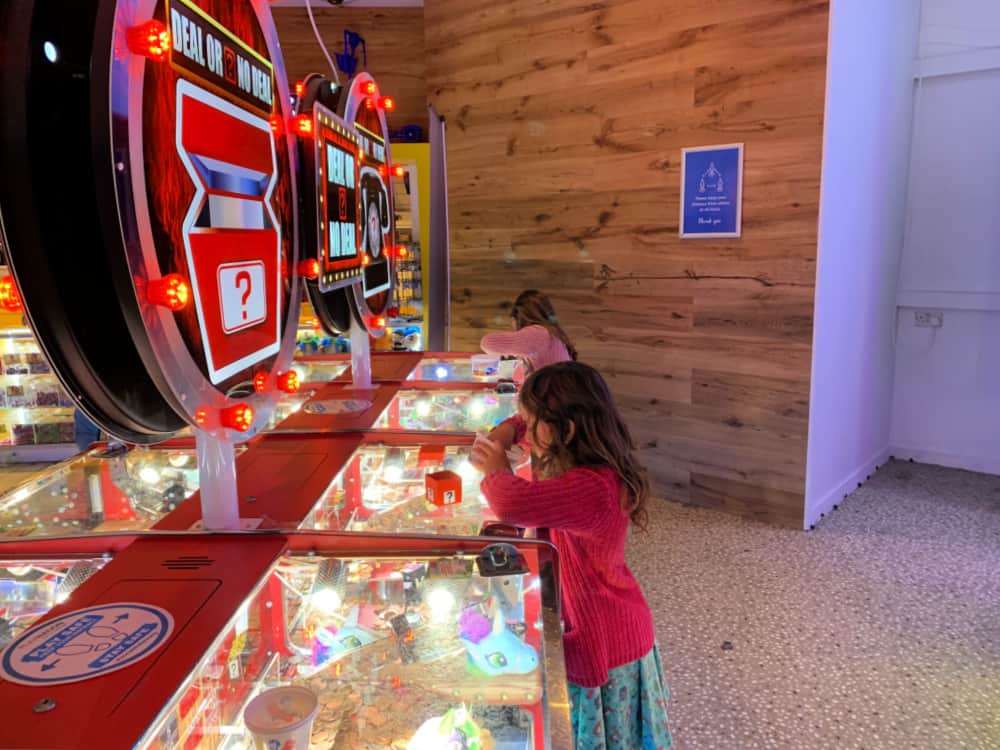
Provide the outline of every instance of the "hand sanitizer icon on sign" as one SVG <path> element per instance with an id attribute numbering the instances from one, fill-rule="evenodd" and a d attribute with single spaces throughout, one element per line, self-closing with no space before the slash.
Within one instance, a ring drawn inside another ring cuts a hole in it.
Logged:
<path id="1" fill-rule="evenodd" d="M 722 173 L 716 167 L 714 162 L 710 162 L 708 169 L 702 174 L 699 184 L 699 192 L 704 193 L 713 188 L 720 193 L 724 191 L 724 183 Z"/>

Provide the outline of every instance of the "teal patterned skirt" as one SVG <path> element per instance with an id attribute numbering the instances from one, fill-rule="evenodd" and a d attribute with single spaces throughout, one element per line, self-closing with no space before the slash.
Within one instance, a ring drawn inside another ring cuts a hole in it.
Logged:
<path id="1" fill-rule="evenodd" d="M 576 750 L 665 750 L 672 746 L 667 717 L 667 701 L 669 692 L 663 676 L 658 647 L 654 645 L 653 649 L 640 659 L 612 670 L 606 683 L 598 688 L 585 688 L 569 683 L 572 725 Z"/>

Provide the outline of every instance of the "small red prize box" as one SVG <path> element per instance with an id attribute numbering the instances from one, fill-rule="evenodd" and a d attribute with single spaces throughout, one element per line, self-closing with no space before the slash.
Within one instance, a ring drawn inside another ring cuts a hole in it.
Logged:
<path id="1" fill-rule="evenodd" d="M 454 505 L 462 502 L 462 481 L 459 475 L 451 471 L 439 471 L 425 474 L 426 497 L 429 502 L 439 507 Z"/>
<path id="2" fill-rule="evenodd" d="M 446 453 L 446 445 L 424 445 L 419 448 L 417 464 L 422 467 L 444 462 Z"/>

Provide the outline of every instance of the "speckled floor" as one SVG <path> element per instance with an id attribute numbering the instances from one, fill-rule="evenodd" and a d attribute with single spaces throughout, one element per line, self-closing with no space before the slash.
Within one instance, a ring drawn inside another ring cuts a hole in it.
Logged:
<path id="1" fill-rule="evenodd" d="M 678 750 L 826 749 L 877 750 L 1000 750 L 1000 478 L 908 463 L 890 462 L 810 533 L 783 530 L 705 510 L 656 501 L 649 533 L 633 535 L 629 559 L 653 607 L 671 693 L 671 722 Z"/>

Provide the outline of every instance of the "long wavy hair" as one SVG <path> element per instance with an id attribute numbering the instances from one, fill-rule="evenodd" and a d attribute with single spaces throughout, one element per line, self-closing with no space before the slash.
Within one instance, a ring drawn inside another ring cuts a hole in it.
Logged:
<path id="1" fill-rule="evenodd" d="M 538 447 L 537 424 L 543 422 L 550 427 L 553 438 L 544 455 L 537 456 L 536 466 L 539 476 L 546 478 L 557 476 L 575 467 L 607 466 L 614 470 L 623 483 L 621 506 L 639 528 L 646 528 L 647 517 L 646 504 L 651 490 L 646 471 L 635 455 L 636 446 L 628 428 L 619 414 L 605 381 L 595 369 L 580 362 L 562 362 L 540 368 L 525 380 L 520 393 L 520 404 L 531 425 L 533 442 Z"/>
<path id="2" fill-rule="evenodd" d="M 554 308 L 548 296 L 537 290 L 531 289 L 522 292 L 515 300 L 511 309 L 511 317 L 514 321 L 518 330 L 530 325 L 541 325 L 564 344 L 571 358 L 575 361 L 578 356 L 577 351 L 562 327 L 555 313 Z"/>

